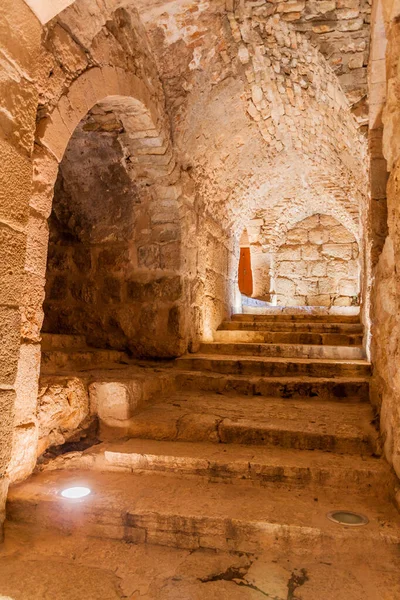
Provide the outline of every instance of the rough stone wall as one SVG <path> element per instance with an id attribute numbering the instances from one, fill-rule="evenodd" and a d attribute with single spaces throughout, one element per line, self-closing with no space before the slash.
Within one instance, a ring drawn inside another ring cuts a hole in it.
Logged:
<path id="1" fill-rule="evenodd" d="M 360 288 L 359 279 L 359 252 L 358 245 L 353 235 L 342 225 L 330 216 L 318 214 L 303 220 L 287 232 L 286 237 L 273 258 L 276 301 L 278 305 L 289 306 L 345 306 L 358 305 Z"/>
<path id="2" fill-rule="evenodd" d="M 180 224 L 161 203 L 155 216 L 149 205 L 150 196 L 127 174 L 129 169 L 119 137 L 125 128 L 112 111 L 106 112 L 96 108 L 96 115 L 90 114 L 76 129 L 64 154 L 55 188 L 52 214 L 50 218 L 50 241 L 46 277 L 46 291 L 44 332 L 84 334 L 90 345 L 128 350 L 138 356 L 173 356 L 182 352 L 180 324 L 177 311 L 183 296 L 180 274 Z"/>
<path id="3" fill-rule="evenodd" d="M 26 346 L 21 343 L 21 319 L 20 308 L 23 303 L 24 268 L 27 240 L 27 227 L 32 177 L 32 166 L 31 159 L 38 93 L 32 83 L 40 52 L 41 28 L 28 7 L 21 0 L 4 0 L 0 13 L 0 40 L 1 70 L 0 95 L 1 99 L 0 122 L 0 233 L 0 253 L 1 257 L 0 276 L 0 336 L 1 340 L 0 359 L 0 526 L 3 520 L 8 481 L 6 473 L 12 453 L 14 423 L 29 431 L 30 416 L 37 393 L 38 367 L 40 352 L 39 345 Z M 21 388 L 29 390 L 30 404 L 21 403 L 18 398 Z M 22 369 L 17 369 L 20 362 L 26 366 Z M 33 366 L 33 374 L 28 366 Z"/>
<path id="4" fill-rule="evenodd" d="M 400 235 L 399 231 L 400 217 L 399 208 L 400 154 L 399 150 L 400 130 L 400 78 L 399 74 L 400 48 L 400 36 L 399 9 L 396 3 L 382 1 L 384 28 L 380 28 L 372 39 L 378 53 L 387 43 L 386 64 L 386 101 L 382 115 L 383 127 L 383 155 L 387 162 L 389 177 L 386 193 L 387 199 L 387 236 L 384 242 L 382 251 L 375 254 L 376 267 L 373 271 L 373 281 L 370 318 L 372 326 L 371 357 L 373 363 L 372 400 L 379 413 L 385 453 L 400 478 L 400 352 L 400 293 L 398 269 L 400 258 Z M 370 229 L 370 235 L 376 247 L 382 246 L 382 235 L 377 240 L 375 231 Z M 382 95 L 378 111 L 382 108 Z"/>
<path id="5" fill-rule="evenodd" d="M 13 269 L 17 278 L 11 283 L 14 290 L 18 279 L 21 286 L 19 291 L 20 311 L 16 308 L 8 352 L 15 348 L 17 375 L 11 374 L 8 386 L 16 388 L 15 415 L 9 414 L 9 434 L 14 424 L 12 449 L 10 440 L 6 441 L 7 457 L 12 456 L 7 472 L 9 478 L 16 480 L 27 476 L 35 465 L 39 431 L 37 411 L 38 382 L 40 361 L 40 336 L 43 319 L 44 290 L 48 241 L 48 223 L 59 166 L 74 130 L 92 107 L 104 101 L 103 109 L 113 111 L 122 124 L 121 142 L 131 181 L 145 190 L 152 227 L 158 225 L 160 237 L 166 223 L 179 223 L 180 173 L 170 147 L 168 122 L 164 109 L 162 87 L 146 41 L 146 35 L 134 10 L 119 10 L 113 15 L 104 8 L 89 6 L 85 1 L 66 10 L 43 31 L 29 10 L 23 25 L 29 30 L 31 20 L 37 26 L 37 47 L 32 48 L 24 33 L 21 38 L 35 60 L 36 69 L 25 75 L 22 70 L 17 72 L 18 77 L 26 81 L 27 93 L 23 94 L 24 84 L 14 93 L 11 83 L 8 94 L 16 108 L 16 116 L 11 119 L 12 112 L 8 109 L 3 113 L 9 121 L 4 126 L 5 134 L 12 144 L 20 145 L 20 155 L 28 157 L 26 174 L 27 184 L 23 195 L 23 225 L 19 226 L 21 251 L 12 252 Z M 152 279 L 155 290 L 146 278 L 131 293 L 142 298 L 170 288 L 156 283 L 166 277 L 173 286 L 176 282 L 176 272 L 157 273 L 156 267 Z M 182 333 L 183 311 L 174 310 L 167 322 L 169 332 L 173 331 L 182 352 L 187 341 Z M 12 41 L 14 34 L 13 11 L 10 7 L 10 21 L 5 32 Z M 23 164 L 17 177 L 22 181 L 17 193 L 23 188 Z M 17 59 L 24 58 L 24 51 L 17 45 Z M 12 158 L 11 177 L 15 177 L 16 160 Z M 15 66 L 12 62 L 10 82 L 15 80 Z M 159 212 L 169 215 L 167 220 L 158 221 Z M 161 251 L 158 258 L 160 270 L 162 257 Z M 8 359 L 8 371 L 14 363 Z M 6 328 L 13 320 L 7 317 Z M 24 341 L 19 350 L 19 337 Z M 17 322 L 21 313 L 21 327 Z M 26 245 L 29 251 L 23 256 Z M 143 236 L 147 227 L 143 224 Z M 14 263 L 18 255 L 20 263 Z M 13 400 L 10 395 L 10 411 Z M 127 333 L 137 335 L 134 330 Z"/>

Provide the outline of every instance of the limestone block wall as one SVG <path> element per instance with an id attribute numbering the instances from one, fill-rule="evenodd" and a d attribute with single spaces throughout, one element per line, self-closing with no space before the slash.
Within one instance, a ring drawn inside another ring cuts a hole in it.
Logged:
<path id="1" fill-rule="evenodd" d="M 285 306 L 350 306 L 359 304 L 360 280 L 359 251 L 358 245 L 353 235 L 332 216 L 316 214 L 298 223 L 286 233 L 284 242 L 279 247 L 274 257 L 275 290 L 277 304 Z"/>
<path id="2" fill-rule="evenodd" d="M 24 279 L 30 275 L 24 272 L 28 232 L 29 208 L 32 180 L 32 151 L 38 93 L 33 83 L 36 65 L 40 55 L 41 31 L 40 25 L 22 0 L 5 0 L 2 4 L 0 14 L 0 52 L 2 57 L 0 91 L 1 102 L 0 119 L 0 264 L 0 468 L 0 538 L 8 483 L 7 473 L 10 461 L 15 455 L 16 441 L 23 431 L 29 435 L 32 430 L 36 403 L 40 356 L 40 345 L 26 343 L 21 334 L 21 308 L 24 303 Z M 22 392 L 26 393 L 26 400 L 21 397 Z M 23 454 L 16 458 L 23 459 Z"/>
<path id="3" fill-rule="evenodd" d="M 387 43 L 386 62 L 385 68 L 387 80 L 386 90 L 386 100 L 382 115 L 383 127 L 383 155 L 387 163 L 389 178 L 386 190 L 387 204 L 387 236 L 380 254 L 375 253 L 374 258 L 379 261 L 373 271 L 373 281 L 371 301 L 371 359 L 373 363 L 373 375 L 371 388 L 371 399 L 380 415 L 380 421 L 384 447 L 386 456 L 400 478 L 400 352 L 400 284 L 398 267 L 400 259 L 400 214 L 399 210 L 400 178 L 400 98 L 399 94 L 400 76 L 398 68 L 400 57 L 400 12 L 397 4 L 387 1 L 381 3 L 384 27 L 376 28 L 373 43 L 377 50 L 375 57 Z M 377 239 L 375 230 L 371 228 L 369 232 L 373 247 L 382 246 L 382 228 Z M 384 188 L 380 193 L 381 200 L 385 195 Z M 382 94 L 379 101 L 382 107 Z"/>
<path id="4" fill-rule="evenodd" d="M 46 290 L 44 332 L 84 334 L 90 345 L 128 350 L 136 356 L 175 356 L 182 352 L 185 334 L 181 329 L 179 308 L 183 300 L 182 283 L 180 273 L 181 261 L 180 226 L 177 209 L 173 202 L 159 202 L 155 207 L 153 194 L 132 180 L 119 138 L 124 126 L 112 111 L 107 112 L 97 107 L 77 127 L 64 154 L 55 188 L 52 214 L 49 221 L 50 239 L 46 276 Z"/>

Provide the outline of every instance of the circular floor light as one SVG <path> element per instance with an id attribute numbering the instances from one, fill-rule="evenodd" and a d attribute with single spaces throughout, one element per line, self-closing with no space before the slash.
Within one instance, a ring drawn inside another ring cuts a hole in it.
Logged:
<path id="1" fill-rule="evenodd" d="M 360 526 L 368 524 L 369 522 L 368 518 L 364 515 L 357 513 L 349 511 L 341 510 L 335 510 L 337 511 L 332 511 L 327 514 L 328 519 L 338 524 L 349 526 Z"/>
<path id="2" fill-rule="evenodd" d="M 61 495 L 63 498 L 70 499 L 79 499 L 83 498 L 87 496 L 91 493 L 91 489 L 87 487 L 78 486 L 74 487 L 67 488 L 61 491 Z"/>

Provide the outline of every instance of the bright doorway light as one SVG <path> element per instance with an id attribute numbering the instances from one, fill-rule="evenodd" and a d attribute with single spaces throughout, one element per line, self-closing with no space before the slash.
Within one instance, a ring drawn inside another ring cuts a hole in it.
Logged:
<path id="1" fill-rule="evenodd" d="M 62 498 L 73 499 L 79 499 L 83 498 L 87 496 L 91 493 L 91 489 L 87 487 L 82 487 L 78 486 L 76 487 L 72 487 L 64 489 L 61 493 Z"/>

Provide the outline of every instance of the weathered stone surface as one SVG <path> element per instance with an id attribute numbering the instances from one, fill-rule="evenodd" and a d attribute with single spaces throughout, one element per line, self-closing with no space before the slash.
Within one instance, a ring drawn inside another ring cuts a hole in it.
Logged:
<path id="1" fill-rule="evenodd" d="M 57 378 L 43 377 L 40 382 L 38 401 L 38 419 L 39 431 L 38 454 L 41 454 L 49 446 L 62 444 L 78 430 L 89 414 L 89 399 L 87 390 L 83 381 L 78 378 Z"/>

